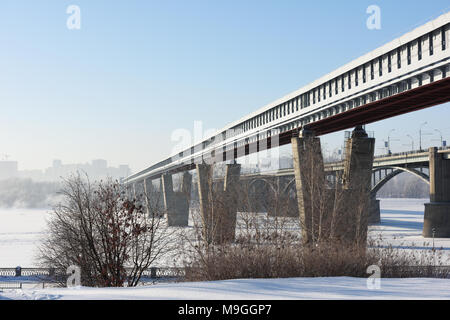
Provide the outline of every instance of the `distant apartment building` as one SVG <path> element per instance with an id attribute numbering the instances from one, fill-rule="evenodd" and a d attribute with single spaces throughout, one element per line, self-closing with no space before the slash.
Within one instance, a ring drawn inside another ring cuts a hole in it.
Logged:
<path id="1" fill-rule="evenodd" d="M 18 175 L 18 162 L 16 161 L 0 161 L 0 180 L 4 180 L 17 177 Z"/>
<path id="2" fill-rule="evenodd" d="M 18 178 L 31 179 L 35 181 L 57 181 L 62 178 L 66 178 L 78 172 L 81 174 L 87 174 L 91 180 L 99 180 L 109 178 L 120 180 L 130 175 L 131 171 L 129 165 L 120 165 L 117 167 L 108 167 L 107 161 L 102 159 L 95 159 L 91 163 L 79 164 L 65 164 L 60 160 L 54 160 L 52 166 L 44 170 L 18 170 L 18 161 L 0 161 L 0 180 L 6 180 L 12 178 Z"/>
<path id="3" fill-rule="evenodd" d="M 115 179 L 119 180 L 130 175 L 131 171 L 128 165 L 121 165 L 118 167 L 108 167 L 107 161 L 102 159 L 95 159 L 91 163 L 79 164 L 64 164 L 59 160 L 54 160 L 52 167 L 46 169 L 44 173 L 45 179 L 51 181 L 60 180 L 61 178 L 65 178 L 78 172 L 82 174 L 87 174 L 91 180 L 97 180 L 109 178 Z"/>

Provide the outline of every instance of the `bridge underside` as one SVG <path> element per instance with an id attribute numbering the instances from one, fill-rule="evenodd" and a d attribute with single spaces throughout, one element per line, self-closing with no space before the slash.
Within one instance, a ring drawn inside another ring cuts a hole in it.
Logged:
<path id="1" fill-rule="evenodd" d="M 395 116 L 437 105 L 450 101 L 450 78 L 446 78 L 383 99 L 360 106 L 334 116 L 308 124 L 308 128 L 314 131 L 315 135 L 321 135 L 351 128 L 357 125 L 363 125 Z"/>
<path id="2" fill-rule="evenodd" d="M 309 130 L 313 131 L 315 136 L 319 136 L 371 123 L 396 116 L 423 109 L 445 103 L 450 101 L 450 78 L 446 78 L 385 98 L 369 103 L 363 105 L 324 119 L 305 125 Z M 234 148 L 234 158 L 242 156 L 272 148 L 272 140 L 279 142 L 275 147 L 285 145 L 291 143 L 291 138 L 297 134 L 298 128 L 297 129 L 289 130 L 278 135 L 278 137 L 270 137 L 247 144 L 243 147 L 244 152 L 239 155 L 238 148 Z M 223 160 L 227 154 L 223 152 Z"/>

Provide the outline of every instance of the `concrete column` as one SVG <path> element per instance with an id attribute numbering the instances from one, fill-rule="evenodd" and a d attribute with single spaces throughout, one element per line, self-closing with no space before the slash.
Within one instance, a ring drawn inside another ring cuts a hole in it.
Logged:
<path id="1" fill-rule="evenodd" d="M 151 179 L 147 178 L 145 179 L 144 180 L 144 188 L 145 202 L 147 210 L 147 214 L 150 214 L 150 211 L 153 210 L 153 202 L 152 204 L 153 198 L 153 187 Z"/>
<path id="2" fill-rule="evenodd" d="M 135 182 L 134 184 L 133 182 L 132 187 L 132 196 L 135 200 L 137 196 L 136 187 L 137 187 Z"/>
<path id="3" fill-rule="evenodd" d="M 154 215 L 159 217 L 163 217 L 164 215 L 164 206 L 159 199 L 163 197 L 162 193 L 158 193 L 154 188 L 152 183 L 152 179 L 148 178 L 147 177 L 144 181 L 144 189 L 145 203 L 147 211 L 147 214 L 150 216 Z"/>
<path id="4" fill-rule="evenodd" d="M 174 208 L 175 200 L 174 201 L 175 196 L 173 190 L 173 184 L 172 175 L 170 174 L 165 174 L 161 176 L 162 188 L 163 201 L 165 210 L 168 216 L 170 215 L 170 212 L 172 212 Z"/>
<path id="5" fill-rule="evenodd" d="M 322 211 L 319 209 L 321 200 L 317 198 L 323 195 L 325 183 L 325 175 L 323 163 L 323 159 L 321 150 L 320 139 L 316 137 L 310 132 L 303 130 L 298 137 L 292 137 L 291 141 L 293 150 L 293 162 L 299 214 L 303 243 L 309 243 L 318 237 L 317 231 L 318 221 Z"/>
<path id="6" fill-rule="evenodd" d="M 369 203 L 369 207 L 368 224 L 376 224 L 381 222 L 380 213 L 380 200 L 377 200 L 376 198 L 376 194 L 374 195 L 370 195 Z"/>
<path id="7" fill-rule="evenodd" d="M 139 181 L 134 184 L 134 196 L 138 203 L 146 207 L 145 185 L 145 181 L 143 180 Z"/>
<path id="8" fill-rule="evenodd" d="M 187 196 L 190 201 L 191 190 L 192 188 L 192 175 L 188 172 L 184 172 L 183 174 L 181 192 L 183 194 Z"/>
<path id="9" fill-rule="evenodd" d="M 192 180 L 192 175 L 188 172 L 184 172 L 182 179 L 181 191 L 176 193 L 177 203 L 176 213 L 172 220 L 173 225 L 180 226 L 188 226 L 189 218 L 189 212 L 191 196 Z"/>
<path id="10" fill-rule="evenodd" d="M 367 237 L 367 229 L 369 220 L 371 179 L 375 145 L 375 138 L 369 138 L 362 126 L 357 126 L 352 133 L 351 138 L 346 141 L 346 155 L 344 168 L 343 181 L 344 193 L 343 193 L 345 205 L 340 212 L 340 220 L 337 224 L 339 237 L 344 240 L 355 241 L 363 243 Z"/>
<path id="11" fill-rule="evenodd" d="M 190 174 L 186 172 L 183 176 L 182 188 L 182 192 L 173 192 L 173 184 L 172 175 L 166 174 L 162 176 L 162 182 L 164 207 L 167 213 L 167 220 L 169 226 L 188 226 L 189 208 L 189 202 L 190 198 L 187 193 L 188 191 L 190 196 L 190 186 L 192 179 Z"/>
<path id="12" fill-rule="evenodd" d="M 213 184 L 212 177 L 213 169 L 212 165 L 202 164 L 197 164 L 199 198 L 202 221 L 203 233 L 205 240 L 209 243 L 221 243 L 234 241 L 235 235 L 237 209 L 240 197 L 239 188 L 240 165 L 236 164 L 231 164 L 227 165 L 224 180 L 223 189 L 213 189 Z"/>
<path id="13" fill-rule="evenodd" d="M 131 184 L 127 184 L 129 185 L 126 185 L 126 195 L 127 199 L 131 200 L 133 195 L 133 186 Z"/>
<path id="14" fill-rule="evenodd" d="M 434 228 L 434 237 L 449 238 L 450 236 L 450 159 L 444 159 L 442 153 L 438 153 L 438 149 L 434 147 L 429 149 L 429 163 L 430 185 L 430 203 L 426 203 L 425 207 L 423 233 L 423 237 L 432 237 Z"/>
<path id="15" fill-rule="evenodd" d="M 205 239 L 208 243 L 212 242 L 214 232 L 213 227 L 212 210 L 211 205 L 212 207 L 212 177 L 213 169 L 212 165 L 204 164 L 196 164 L 197 176 L 198 190 L 199 196 L 200 212 L 202 221 L 203 235 Z"/>
<path id="16" fill-rule="evenodd" d="M 227 164 L 225 176 L 224 181 L 224 196 L 226 200 L 224 209 L 225 216 L 219 217 L 218 222 L 219 220 L 218 237 L 217 241 L 222 242 L 230 242 L 235 240 L 236 221 L 238 204 L 241 199 L 239 189 L 239 182 L 241 166 L 240 164 Z"/>
<path id="17" fill-rule="evenodd" d="M 162 176 L 159 180 L 159 191 L 156 198 L 157 208 L 159 208 L 161 211 L 163 216 L 164 214 L 165 209 L 164 200 L 163 185 L 163 181 Z"/>
<path id="18" fill-rule="evenodd" d="M 349 138 L 346 142 L 346 154 L 344 170 L 344 186 L 348 189 L 363 188 L 366 190 L 370 190 L 375 144 L 375 138 L 369 138 L 364 129 L 360 125 L 353 130 L 350 140 Z"/>

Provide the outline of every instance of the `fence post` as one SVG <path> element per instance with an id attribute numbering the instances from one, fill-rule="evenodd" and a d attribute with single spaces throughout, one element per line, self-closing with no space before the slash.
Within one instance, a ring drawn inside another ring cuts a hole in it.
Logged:
<path id="1" fill-rule="evenodd" d="M 19 266 L 18 265 L 15 269 L 15 277 L 19 277 L 21 276 L 21 272 L 22 268 Z"/>
<path id="2" fill-rule="evenodd" d="M 157 276 L 157 268 L 155 267 L 151 267 L 150 270 L 151 278 L 156 278 Z"/>

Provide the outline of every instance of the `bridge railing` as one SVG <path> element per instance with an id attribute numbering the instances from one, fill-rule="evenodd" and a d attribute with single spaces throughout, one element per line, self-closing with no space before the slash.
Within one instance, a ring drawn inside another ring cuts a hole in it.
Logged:
<path id="1" fill-rule="evenodd" d="M 388 154 L 380 155 L 375 156 L 374 158 L 381 158 L 399 156 L 404 156 L 418 154 L 423 153 L 427 153 L 428 151 L 428 149 L 423 149 L 425 150 L 416 150 L 400 152 Z M 441 151 L 450 150 L 450 147 L 448 146 L 444 146 L 446 147 L 438 147 L 438 150 Z"/>

